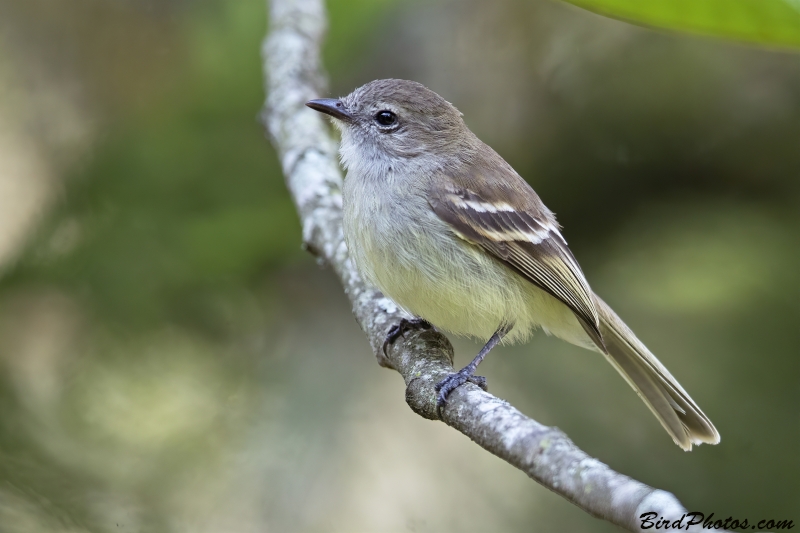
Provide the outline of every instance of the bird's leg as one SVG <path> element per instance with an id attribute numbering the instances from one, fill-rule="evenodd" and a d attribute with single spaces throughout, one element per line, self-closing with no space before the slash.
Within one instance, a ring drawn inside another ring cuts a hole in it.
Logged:
<path id="1" fill-rule="evenodd" d="M 452 391 L 466 382 L 469 381 L 486 390 L 486 379 L 481 376 L 475 376 L 473 375 L 480 363 L 486 356 L 505 336 L 512 329 L 513 324 L 502 323 L 499 327 L 474 359 L 467 365 L 456 373 L 450 374 L 436 385 L 435 389 L 437 393 L 437 410 L 440 411 L 445 404 L 447 397 Z"/>
<path id="2" fill-rule="evenodd" d="M 388 356 L 386 351 L 388 346 L 393 343 L 407 332 L 413 329 L 421 329 L 425 330 L 433 328 L 431 324 L 422 318 L 416 317 L 412 319 L 401 319 L 400 323 L 393 326 L 387 334 L 383 344 L 383 355 Z"/>

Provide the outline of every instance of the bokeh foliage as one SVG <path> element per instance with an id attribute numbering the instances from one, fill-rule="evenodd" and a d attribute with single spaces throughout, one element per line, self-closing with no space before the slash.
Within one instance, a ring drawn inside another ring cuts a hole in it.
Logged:
<path id="1" fill-rule="evenodd" d="M 287 260 L 298 250 L 299 232 L 274 154 L 264 139 L 256 115 L 262 99 L 259 46 L 264 31 L 263 6 L 258 2 L 239 2 L 207 8 L 176 24 L 175 30 L 184 32 L 177 71 L 170 74 L 168 85 L 150 97 L 141 113 L 131 114 L 125 109 L 118 110 L 121 119 L 108 128 L 93 157 L 69 181 L 60 206 L 5 283 L 54 283 L 85 296 L 98 316 L 129 325 L 162 323 L 193 312 L 202 315 L 203 299 L 197 295 L 249 284 L 267 269 Z"/>

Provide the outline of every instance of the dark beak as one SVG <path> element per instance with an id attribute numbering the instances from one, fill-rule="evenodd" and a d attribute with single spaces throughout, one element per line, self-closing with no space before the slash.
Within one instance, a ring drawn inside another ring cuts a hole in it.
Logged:
<path id="1" fill-rule="evenodd" d="M 353 117 L 345 108 L 344 104 L 338 99 L 315 99 L 307 102 L 306 106 L 317 111 L 327 114 L 335 118 L 345 121 L 348 121 Z"/>

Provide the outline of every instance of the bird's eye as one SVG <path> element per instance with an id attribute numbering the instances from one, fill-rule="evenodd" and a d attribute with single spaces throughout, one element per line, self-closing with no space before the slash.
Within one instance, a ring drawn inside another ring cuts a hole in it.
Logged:
<path id="1" fill-rule="evenodd" d="M 394 125 L 397 121 L 397 116 L 393 112 L 386 110 L 382 110 L 375 115 L 375 119 L 380 125 L 385 126 L 389 126 Z"/>

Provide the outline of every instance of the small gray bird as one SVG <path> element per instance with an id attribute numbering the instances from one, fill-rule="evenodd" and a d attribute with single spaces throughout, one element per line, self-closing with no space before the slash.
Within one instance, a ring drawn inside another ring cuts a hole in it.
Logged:
<path id="1" fill-rule="evenodd" d="M 394 328 L 388 343 L 407 326 L 434 326 L 446 331 L 487 341 L 472 363 L 437 384 L 439 407 L 444 404 L 449 393 L 468 380 L 484 385 L 483 378 L 473 375 L 479 363 L 497 343 L 523 341 L 537 328 L 577 345 L 602 353 L 646 403 L 678 446 L 689 451 L 693 444 L 720 442 L 718 431 L 678 382 L 622 321 L 591 289 L 562 235 L 554 215 L 509 164 L 470 131 L 455 106 L 417 82 L 391 79 L 372 81 L 340 99 L 309 100 L 308 107 L 332 116 L 341 134 L 340 156 L 347 173 L 343 188 L 344 236 L 352 258 L 364 278 L 418 319 Z"/>

